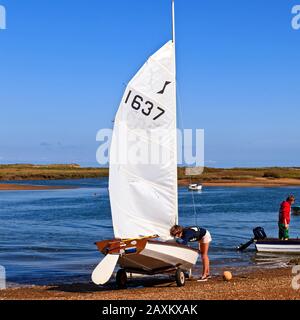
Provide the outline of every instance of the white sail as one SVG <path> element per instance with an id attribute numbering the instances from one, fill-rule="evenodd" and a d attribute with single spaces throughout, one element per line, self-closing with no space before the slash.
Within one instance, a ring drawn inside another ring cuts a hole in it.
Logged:
<path id="1" fill-rule="evenodd" d="M 176 124 L 176 94 L 175 53 L 174 44 L 171 40 L 152 56 L 148 60 L 127 86 L 114 123 L 114 128 L 110 151 L 110 167 L 109 186 L 110 200 L 115 238 L 133 238 L 143 236 L 150 236 L 156 234 L 165 240 L 170 238 L 169 231 L 170 227 L 178 222 L 177 185 L 177 147 Z"/>

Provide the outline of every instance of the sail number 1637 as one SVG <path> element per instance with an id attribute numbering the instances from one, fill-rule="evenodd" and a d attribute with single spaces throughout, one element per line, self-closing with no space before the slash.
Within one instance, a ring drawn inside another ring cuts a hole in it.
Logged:
<path id="1" fill-rule="evenodd" d="M 145 116 L 152 116 L 154 121 L 155 120 L 156 120 L 162 116 L 165 112 L 165 110 L 159 107 L 154 105 L 151 101 L 145 101 L 145 100 L 142 96 L 138 95 L 133 96 L 131 89 L 126 97 L 125 104 L 128 104 L 131 100 L 131 106 L 134 110 L 139 111 Z"/>

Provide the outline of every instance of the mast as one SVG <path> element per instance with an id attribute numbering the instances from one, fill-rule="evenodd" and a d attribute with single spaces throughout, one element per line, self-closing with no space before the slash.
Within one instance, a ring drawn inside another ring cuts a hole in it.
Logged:
<path id="1" fill-rule="evenodd" d="M 177 84 L 176 73 L 177 75 L 176 68 L 176 42 L 175 23 L 175 0 L 172 0 L 172 36 L 174 55 L 174 65 L 175 85 L 175 108 L 177 108 Z M 176 173 L 175 176 L 175 184 L 174 186 L 177 197 L 175 207 L 176 205 L 176 215 L 175 219 L 174 224 L 178 224 L 178 184 L 177 167 L 178 165 L 176 160 L 175 164 L 175 168 L 174 169 Z M 175 146 L 175 150 L 176 158 L 177 160 L 177 133 L 175 133 L 175 142 L 176 140 Z M 175 122 L 177 125 L 177 115 L 175 112 Z"/>
<path id="2" fill-rule="evenodd" d="M 176 33 L 175 16 L 175 0 L 172 0 L 172 39 L 174 51 L 174 66 L 175 82 L 176 82 Z M 176 83 L 175 84 L 175 93 L 176 91 Z M 176 99 L 176 92 L 175 94 L 175 101 Z"/>
<path id="3" fill-rule="evenodd" d="M 172 0 L 172 39 L 175 47 L 176 34 L 175 36 L 175 0 Z"/>

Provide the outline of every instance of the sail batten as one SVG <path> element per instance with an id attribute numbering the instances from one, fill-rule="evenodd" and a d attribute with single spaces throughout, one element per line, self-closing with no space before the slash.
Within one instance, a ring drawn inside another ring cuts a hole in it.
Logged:
<path id="1" fill-rule="evenodd" d="M 165 189 L 167 188 L 162 185 L 149 180 L 146 180 L 146 179 L 136 175 L 136 174 L 133 173 L 129 171 L 125 171 L 123 168 L 122 170 L 127 173 L 126 174 L 130 177 L 130 176 L 139 180 L 141 180 L 146 183 L 147 183 L 158 189 L 165 190 L 167 190 Z"/>
<path id="2" fill-rule="evenodd" d="M 133 238 L 143 236 L 150 236 L 156 234 L 166 240 L 170 238 L 169 229 L 178 220 L 177 187 L 177 143 L 176 120 L 176 90 L 175 67 L 175 56 L 174 43 L 170 41 L 148 59 L 144 65 L 131 80 L 127 86 L 115 119 L 114 128 L 110 152 L 110 165 L 109 190 L 114 232 L 116 238 Z"/>

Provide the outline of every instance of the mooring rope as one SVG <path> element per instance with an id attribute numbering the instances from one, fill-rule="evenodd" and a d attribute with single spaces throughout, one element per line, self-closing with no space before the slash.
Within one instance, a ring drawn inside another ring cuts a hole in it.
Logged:
<path id="1" fill-rule="evenodd" d="M 179 122 L 181 126 L 181 129 L 184 128 L 183 122 L 182 109 L 181 97 L 179 87 L 177 82 L 177 99 L 178 101 L 177 106 L 179 113 L 178 111 L 179 117 Z M 195 200 L 194 192 L 192 191 L 191 190 L 192 202 L 194 214 L 195 225 L 198 225 L 198 218 L 197 211 L 196 207 Z M 190 175 L 188 175 L 190 184 L 192 184 L 192 176 Z"/>

